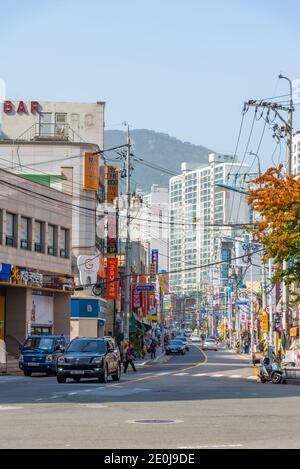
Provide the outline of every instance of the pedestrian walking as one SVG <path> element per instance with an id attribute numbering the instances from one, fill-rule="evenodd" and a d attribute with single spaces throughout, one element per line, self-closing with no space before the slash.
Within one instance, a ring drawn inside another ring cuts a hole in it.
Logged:
<path id="1" fill-rule="evenodd" d="M 129 364 L 130 364 L 134 372 L 136 372 L 136 369 L 134 363 L 133 364 L 134 358 L 134 350 L 130 343 L 129 343 L 125 353 L 124 371 L 124 375 L 126 372 Z"/>
<path id="2" fill-rule="evenodd" d="M 156 357 L 156 349 L 157 345 L 155 340 L 152 340 L 151 344 L 150 345 L 150 349 L 151 359 L 155 359 Z"/>

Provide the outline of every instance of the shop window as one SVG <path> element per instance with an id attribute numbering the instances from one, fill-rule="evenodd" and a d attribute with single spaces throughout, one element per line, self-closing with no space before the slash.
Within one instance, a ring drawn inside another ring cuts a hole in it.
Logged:
<path id="1" fill-rule="evenodd" d="M 43 223 L 39 221 L 35 221 L 35 239 L 34 248 L 36 252 L 43 252 Z"/>
<path id="2" fill-rule="evenodd" d="M 11 246 L 15 246 L 16 232 L 16 215 L 8 212 L 6 214 L 6 245 Z"/>
<path id="3" fill-rule="evenodd" d="M 26 217 L 21 217 L 20 236 L 21 236 L 20 243 L 20 247 L 23 249 L 30 249 L 29 236 L 29 219 Z"/>
<path id="4" fill-rule="evenodd" d="M 68 230 L 64 228 L 60 228 L 60 257 L 66 258 L 70 257 L 68 255 L 69 235 L 69 230 Z"/>
<path id="5" fill-rule="evenodd" d="M 48 255 L 52 255 L 52 256 L 56 255 L 56 241 L 56 227 L 53 225 L 49 224 L 48 227 Z"/>

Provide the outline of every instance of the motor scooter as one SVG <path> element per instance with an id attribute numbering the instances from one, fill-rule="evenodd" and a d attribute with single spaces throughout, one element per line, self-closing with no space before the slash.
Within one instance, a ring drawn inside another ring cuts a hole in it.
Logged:
<path id="1" fill-rule="evenodd" d="M 260 362 L 258 377 L 259 377 L 262 383 L 271 382 L 274 384 L 279 384 L 282 382 L 283 378 L 283 373 L 280 366 L 278 362 L 275 361 L 275 360 L 271 362 L 270 358 L 268 357 L 264 357 Z"/>

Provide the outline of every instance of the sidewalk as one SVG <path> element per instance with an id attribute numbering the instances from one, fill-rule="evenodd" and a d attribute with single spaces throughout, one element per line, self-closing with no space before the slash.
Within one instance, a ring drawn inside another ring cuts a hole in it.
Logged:
<path id="1" fill-rule="evenodd" d="M 168 356 L 164 354 L 166 353 L 162 350 L 162 347 L 158 347 L 156 351 L 156 357 L 157 358 L 153 359 L 150 358 L 150 354 L 148 354 L 142 359 L 137 360 L 136 359 L 135 364 L 140 365 L 146 365 L 160 363 L 164 363 L 168 361 L 171 357 L 172 356 Z"/>

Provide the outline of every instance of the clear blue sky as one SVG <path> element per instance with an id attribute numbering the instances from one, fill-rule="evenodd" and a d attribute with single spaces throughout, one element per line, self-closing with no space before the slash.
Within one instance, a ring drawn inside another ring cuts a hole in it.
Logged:
<path id="1" fill-rule="evenodd" d="M 284 94 L 288 92 L 288 83 L 277 79 L 280 71 L 295 79 L 300 78 L 299 56 L 300 52 L 300 2 L 295 0 L 64 0 L 0 0 L 1 12 L 0 45 L 0 77 L 6 81 L 7 99 L 87 101 L 106 100 L 106 128 L 113 128 L 126 119 L 134 128 L 147 128 L 168 133 L 183 140 L 205 145 L 217 151 L 230 153 L 234 151 L 240 120 L 243 100 Z M 266 131 L 266 142 L 262 145 L 264 161 L 268 162 L 273 144 L 271 132 Z M 250 149 L 256 149 L 261 121 L 255 127 L 254 139 Z M 251 117 L 248 112 L 242 144 L 249 134 Z M 299 106 L 296 106 L 295 127 L 300 129 Z"/>

